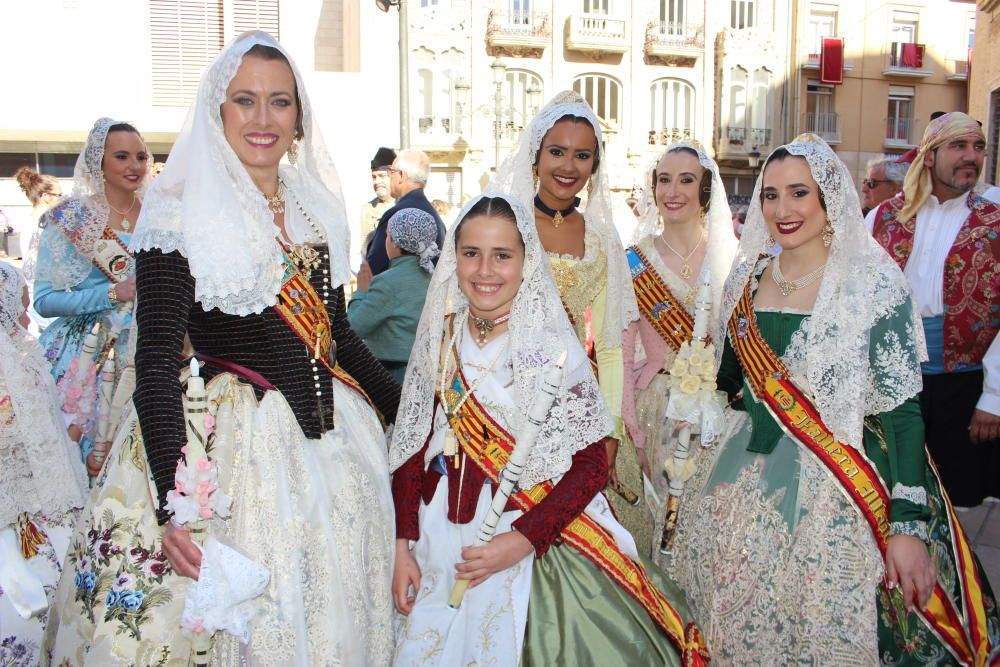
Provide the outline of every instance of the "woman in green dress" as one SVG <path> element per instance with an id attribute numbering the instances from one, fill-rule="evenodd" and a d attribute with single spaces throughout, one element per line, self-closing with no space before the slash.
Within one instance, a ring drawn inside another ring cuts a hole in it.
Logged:
<path id="1" fill-rule="evenodd" d="M 735 398 L 740 391 L 749 417 L 744 426 L 707 457 L 691 481 L 675 547 L 676 576 L 705 632 L 716 664 L 786 664 L 788 659 L 820 665 L 988 664 L 1000 636 L 995 600 L 926 453 L 917 394 L 921 388 L 920 361 L 927 353 L 903 274 L 865 232 L 858 199 L 845 166 L 821 138 L 805 135 L 770 154 L 758 181 L 735 263 L 723 296 L 721 340 L 726 340 L 718 384 Z M 773 239 L 782 249 L 778 256 L 760 254 Z"/>

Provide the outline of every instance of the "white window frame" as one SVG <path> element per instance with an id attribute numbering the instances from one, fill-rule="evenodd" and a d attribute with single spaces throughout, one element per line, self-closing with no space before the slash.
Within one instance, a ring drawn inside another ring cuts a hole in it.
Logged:
<path id="1" fill-rule="evenodd" d="M 889 43 L 919 43 L 919 13 L 912 11 L 896 10 L 892 10 L 892 15 L 889 27 Z"/>
<path id="2" fill-rule="evenodd" d="M 583 13 L 592 14 L 606 16 L 614 14 L 614 0 L 583 0 Z"/>
<path id="3" fill-rule="evenodd" d="M 523 69 L 508 69 L 505 74 L 505 78 L 502 88 L 502 95 L 508 104 L 508 117 L 518 133 L 527 125 L 536 112 L 531 105 L 531 99 L 527 92 L 528 87 L 534 84 L 538 90 L 543 90 L 541 77 L 532 71 Z M 545 99 L 543 92 L 539 99 Z"/>
<path id="4" fill-rule="evenodd" d="M 658 135 L 664 129 L 677 129 L 691 137 L 695 137 L 697 116 L 697 100 L 695 87 L 688 81 L 672 78 L 662 78 L 654 81 L 650 88 L 650 130 Z"/>
<path id="5" fill-rule="evenodd" d="M 890 86 L 888 98 L 886 126 L 886 142 L 891 145 L 912 145 L 916 142 L 914 122 L 914 87 Z M 908 111 L 908 115 L 901 115 L 900 110 L 905 107 Z"/>
<path id="6" fill-rule="evenodd" d="M 672 35 L 684 35 L 686 30 L 687 16 L 686 10 L 687 0 L 659 0 L 659 30 L 661 34 Z"/>
<path id="7" fill-rule="evenodd" d="M 743 130 L 743 144 L 748 140 L 747 134 L 750 76 L 750 72 L 741 66 L 737 65 L 730 69 L 729 78 L 729 91 L 728 128 Z"/>
<path id="8" fill-rule="evenodd" d="M 806 37 L 809 54 L 818 57 L 822 49 L 822 40 L 826 37 L 833 37 L 837 35 L 838 10 L 836 6 L 828 5 L 812 5 L 807 22 Z"/>
<path id="9" fill-rule="evenodd" d="M 757 4 L 756 0 L 730 0 L 730 19 L 729 24 L 731 28 L 735 29 L 752 28 L 756 23 L 756 14 Z"/>
<path id="10" fill-rule="evenodd" d="M 573 81 L 573 90 L 585 98 L 599 118 L 610 126 L 618 128 L 622 126 L 623 114 L 623 91 L 621 81 L 609 75 L 597 73 L 588 73 L 577 76 Z"/>

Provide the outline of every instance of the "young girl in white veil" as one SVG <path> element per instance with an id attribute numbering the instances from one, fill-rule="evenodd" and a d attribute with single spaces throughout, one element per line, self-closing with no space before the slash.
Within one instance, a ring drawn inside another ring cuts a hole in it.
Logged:
<path id="1" fill-rule="evenodd" d="M 486 195 L 469 202 L 448 235 L 428 293 L 408 371 L 390 454 L 396 510 L 396 559 L 393 592 L 397 608 L 407 617 L 397 632 L 396 665 L 701 664 L 707 654 L 679 592 L 657 573 L 648 571 L 631 537 L 614 516 L 601 490 L 608 479 L 605 440 L 612 427 L 590 365 L 562 307 L 530 214 L 512 197 Z M 471 546 L 490 505 L 497 478 L 498 452 L 509 452 L 540 387 L 541 378 L 564 352 L 568 354 L 563 382 L 491 543 L 480 548 Z M 473 582 L 458 611 L 448 607 L 449 594 L 458 578 Z M 481 328 L 484 318 L 496 324 Z"/>
<path id="2" fill-rule="evenodd" d="M 393 421 L 400 389 L 348 327 L 342 286 L 349 278 L 347 224 L 338 182 L 300 76 L 286 51 L 268 34 L 251 31 L 224 50 L 204 74 L 197 99 L 162 171 L 148 195 L 131 247 L 137 252 L 137 328 L 135 418 L 118 434 L 100 482 L 76 531 L 47 638 L 53 664 L 187 665 L 193 635 L 216 630 L 207 655 L 211 665 L 387 665 L 392 655 L 391 603 L 392 511 L 383 427 L 378 416 Z M 191 539 L 207 533 L 206 550 L 215 538 L 232 546 L 271 574 L 264 593 L 235 605 L 223 617 L 227 625 L 210 627 L 205 617 L 185 615 L 185 596 L 193 580 L 205 576 L 206 559 Z M 195 417 L 183 407 L 180 372 L 188 338 L 205 382 L 207 416 Z M 190 429 L 203 428 L 211 464 L 183 467 Z"/>
<path id="3" fill-rule="evenodd" d="M 674 576 L 689 596 L 718 664 L 786 664 L 790 658 L 822 665 L 988 664 L 1000 627 L 992 594 L 925 452 L 919 404 L 920 360 L 925 353 L 922 331 L 902 272 L 865 231 L 858 200 L 846 167 L 822 139 L 807 134 L 771 153 L 758 180 L 734 267 L 723 293 L 722 326 L 716 338 L 725 344 L 718 382 L 733 398 L 740 390 L 748 418 L 740 429 L 706 457 L 692 480 L 675 545 Z M 779 256 L 761 254 L 774 241 L 783 248 Z"/>

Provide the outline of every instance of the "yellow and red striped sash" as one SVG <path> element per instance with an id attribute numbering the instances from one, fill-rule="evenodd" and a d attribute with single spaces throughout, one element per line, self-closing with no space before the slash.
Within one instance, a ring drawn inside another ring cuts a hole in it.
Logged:
<path id="1" fill-rule="evenodd" d="M 890 532 L 890 493 L 878 471 L 865 454 L 852 446 L 837 440 L 825 424 L 809 397 L 796 386 L 784 364 L 764 339 L 757 324 L 751 290 L 748 284 L 728 323 L 730 338 L 751 389 L 789 436 L 819 460 L 835 477 L 854 506 L 869 525 L 881 554 L 885 559 Z M 955 560 L 963 594 L 962 609 L 958 609 L 938 582 L 926 608 L 915 612 L 962 665 L 981 667 L 986 666 L 990 650 L 981 583 L 967 538 L 942 487 L 955 554 Z"/>
<path id="2" fill-rule="evenodd" d="M 638 246 L 630 246 L 626 251 L 633 287 L 640 312 L 655 330 L 674 351 L 678 350 L 684 342 L 692 341 L 694 322 L 693 318 L 667 287 L 663 279 L 655 270 Z"/>
<path id="3" fill-rule="evenodd" d="M 643 565 L 632 560 L 619 549 L 612 536 L 583 512 L 561 531 L 560 537 L 608 575 L 645 609 L 682 655 L 684 666 L 708 665 L 708 652 L 699 628 L 693 622 L 685 626 L 683 620 L 662 593 L 656 588 Z M 499 425 L 472 393 L 451 419 L 451 424 L 466 455 L 496 484 L 501 471 L 508 461 L 513 448 L 514 438 Z M 511 496 L 522 511 L 528 512 L 550 493 L 554 486 L 551 481 L 544 481 L 527 490 L 518 490 Z M 462 395 L 468 390 L 468 384 L 459 371 L 450 390 Z"/>
<path id="4" fill-rule="evenodd" d="M 312 352 L 331 375 L 359 394 L 375 409 L 370 399 L 357 381 L 335 361 L 330 364 L 330 352 L 333 342 L 328 311 L 323 301 L 312 285 L 298 269 L 287 253 L 283 251 L 285 270 L 275 310 L 306 347 Z"/>

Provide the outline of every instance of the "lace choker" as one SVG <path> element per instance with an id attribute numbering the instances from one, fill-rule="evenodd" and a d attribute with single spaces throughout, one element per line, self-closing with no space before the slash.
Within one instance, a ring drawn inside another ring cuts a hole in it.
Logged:
<path id="1" fill-rule="evenodd" d="M 486 338 L 498 324 L 502 324 L 508 321 L 510 317 L 510 311 L 494 319 L 482 318 L 476 316 L 469 311 L 469 317 L 478 331 L 478 335 L 476 341 L 477 345 L 481 347 L 486 344 Z"/>
<path id="2" fill-rule="evenodd" d="M 543 213 L 551 217 L 553 226 L 557 229 L 564 221 L 565 217 L 573 213 L 582 201 L 579 197 L 575 197 L 571 206 L 558 211 L 549 207 L 541 200 L 540 196 L 536 194 L 534 198 L 534 206 Z"/>

